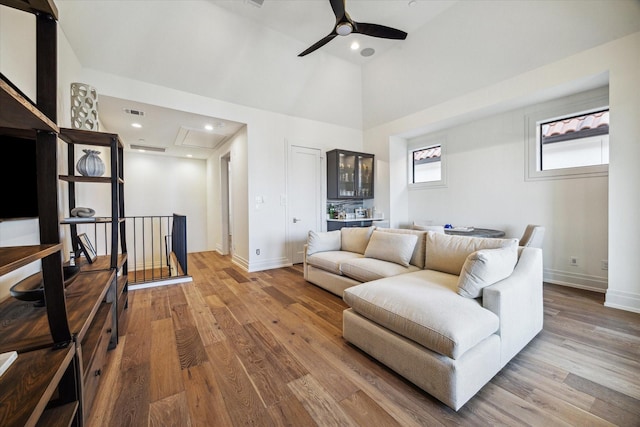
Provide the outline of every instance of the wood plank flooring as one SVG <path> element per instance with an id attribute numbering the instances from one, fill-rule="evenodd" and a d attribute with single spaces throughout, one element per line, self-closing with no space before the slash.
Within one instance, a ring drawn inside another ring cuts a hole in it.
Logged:
<path id="1" fill-rule="evenodd" d="M 640 315 L 603 307 L 603 295 L 552 285 L 545 285 L 545 329 L 488 384 L 458 412 L 453 411 L 343 340 L 341 333 L 341 314 L 346 306 L 340 298 L 304 281 L 299 266 L 248 274 L 214 251 L 188 255 L 193 282 L 130 292 L 127 327 L 117 348 L 111 351 L 91 414 L 89 426 L 388 426 L 495 425 L 640 426 Z"/>

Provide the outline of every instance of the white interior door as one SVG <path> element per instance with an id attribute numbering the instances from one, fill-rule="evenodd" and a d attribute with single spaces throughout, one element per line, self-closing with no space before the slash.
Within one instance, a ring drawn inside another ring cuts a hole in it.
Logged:
<path id="1" fill-rule="evenodd" d="M 292 251 L 292 263 L 303 263 L 303 248 L 310 230 L 318 231 L 322 229 L 321 225 L 322 217 L 322 184 L 321 151 L 317 149 L 291 145 L 289 152 L 289 194 L 288 198 L 289 246 Z"/>

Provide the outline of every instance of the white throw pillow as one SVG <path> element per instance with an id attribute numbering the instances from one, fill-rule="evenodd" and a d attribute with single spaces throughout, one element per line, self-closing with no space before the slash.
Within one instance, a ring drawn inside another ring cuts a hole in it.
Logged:
<path id="1" fill-rule="evenodd" d="M 376 227 L 373 226 L 369 227 L 343 227 L 341 230 L 341 239 L 342 243 L 341 250 L 362 254 L 364 253 L 372 233 L 375 228 Z"/>
<path id="2" fill-rule="evenodd" d="M 517 248 L 515 245 L 496 249 L 485 249 L 474 252 L 468 256 L 463 266 L 458 282 L 458 294 L 470 298 L 476 298 L 482 296 L 483 287 L 489 286 L 511 275 L 517 262 Z"/>
<path id="3" fill-rule="evenodd" d="M 465 262 L 467 257 L 473 252 L 484 249 L 493 249 L 512 246 L 517 248 L 518 243 L 518 239 L 508 239 L 486 238 L 439 234 L 428 230 L 427 235 L 425 255 L 425 268 L 452 274 L 459 275 Z"/>
<path id="4" fill-rule="evenodd" d="M 311 255 L 318 252 L 333 251 L 339 251 L 341 248 L 341 235 L 340 230 L 334 230 L 336 231 L 324 232 L 309 231 L 307 243 L 307 255 Z"/>
<path id="5" fill-rule="evenodd" d="M 378 231 L 374 231 L 363 255 L 367 258 L 373 258 L 391 262 L 408 267 L 415 248 L 419 236 L 412 234 L 400 234 Z"/>

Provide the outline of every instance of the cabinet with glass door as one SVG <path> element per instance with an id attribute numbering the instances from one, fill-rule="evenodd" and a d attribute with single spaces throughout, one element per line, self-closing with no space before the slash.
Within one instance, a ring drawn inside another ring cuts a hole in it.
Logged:
<path id="1" fill-rule="evenodd" d="M 374 196 L 374 162 L 375 156 L 372 154 L 348 151 L 335 149 L 327 152 L 327 199 L 372 199 Z"/>

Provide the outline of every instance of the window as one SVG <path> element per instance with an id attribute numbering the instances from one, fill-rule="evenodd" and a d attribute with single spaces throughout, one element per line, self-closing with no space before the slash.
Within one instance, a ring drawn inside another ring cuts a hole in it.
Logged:
<path id="1" fill-rule="evenodd" d="M 442 179 L 441 145 L 434 145 L 436 146 L 427 147 L 412 151 L 412 184 L 439 181 Z"/>
<path id="2" fill-rule="evenodd" d="M 445 142 L 444 138 L 440 136 L 436 137 L 431 136 L 427 138 L 420 138 L 409 143 L 407 152 L 408 184 L 410 189 L 439 188 L 446 187 L 446 169 L 447 165 L 445 149 Z"/>
<path id="3" fill-rule="evenodd" d="M 540 151 L 540 163 L 539 167 L 541 171 L 609 164 L 609 111 L 606 109 L 587 114 L 556 119 L 539 123 L 538 134 Z"/>
<path id="4" fill-rule="evenodd" d="M 525 116 L 526 142 L 525 161 L 525 179 L 531 181 L 540 180 L 597 177 L 608 176 L 609 160 L 609 96 L 608 85 L 599 88 L 557 99 L 530 107 Z"/>

